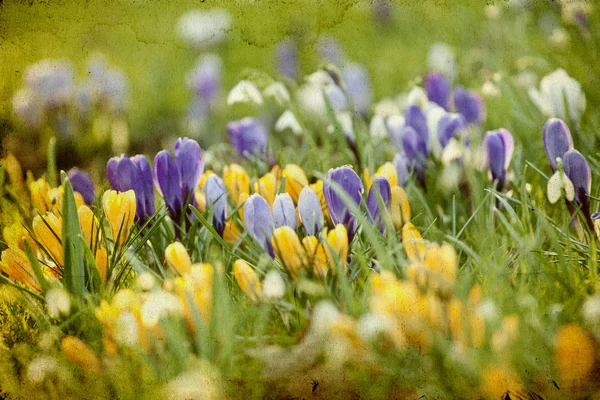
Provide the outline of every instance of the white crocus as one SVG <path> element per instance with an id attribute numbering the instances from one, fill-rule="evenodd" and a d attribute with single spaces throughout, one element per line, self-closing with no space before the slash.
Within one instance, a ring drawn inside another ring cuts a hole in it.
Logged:
<path id="1" fill-rule="evenodd" d="M 240 103 L 251 103 L 261 106 L 263 103 L 263 98 L 260 91 L 256 85 L 252 82 L 247 80 L 242 80 L 235 86 L 231 90 L 228 95 L 227 100 L 227 105 L 232 105 Z"/>
<path id="2" fill-rule="evenodd" d="M 263 292 L 263 298 L 266 300 L 274 300 L 281 299 L 285 294 L 285 284 L 279 272 L 275 270 L 270 270 L 267 274 L 264 279 L 262 284 Z"/>
<path id="3" fill-rule="evenodd" d="M 427 61 L 429 69 L 440 72 L 442 74 L 451 82 L 456 78 L 456 65 L 455 56 L 451 48 L 446 43 L 435 43 L 430 47 Z"/>
<path id="4" fill-rule="evenodd" d="M 46 297 L 47 309 L 48 313 L 51 318 L 58 318 L 61 316 L 65 316 L 69 315 L 71 308 L 71 302 L 68 293 L 64 290 L 60 288 L 52 288 L 47 292 Z"/>
<path id="5" fill-rule="evenodd" d="M 302 128 L 294 114 L 291 110 L 285 110 L 282 114 L 278 119 L 275 124 L 274 129 L 278 132 L 282 132 L 288 129 L 290 129 L 292 133 L 299 136 L 302 132 Z"/>
<path id="6" fill-rule="evenodd" d="M 568 75 L 566 71 L 561 68 L 542 78 L 540 85 L 540 89 L 530 88 L 528 92 L 531 99 L 542 112 L 550 117 L 557 117 L 567 121 L 579 122 L 580 118 L 586 107 L 586 98 L 579 82 Z"/>

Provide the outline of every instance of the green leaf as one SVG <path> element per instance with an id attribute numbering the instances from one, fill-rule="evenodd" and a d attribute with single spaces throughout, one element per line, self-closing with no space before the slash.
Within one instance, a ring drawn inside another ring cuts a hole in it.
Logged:
<path id="1" fill-rule="evenodd" d="M 64 255 L 63 281 L 67 290 L 76 297 L 82 297 L 85 293 L 85 283 L 86 277 L 84 261 L 84 255 L 82 245 L 80 228 L 74 194 L 72 186 L 65 172 L 61 171 L 62 184 L 63 188 L 63 200 L 62 215 L 63 219 L 62 234 L 62 239 Z"/>
<path id="2" fill-rule="evenodd" d="M 52 137 L 48 143 L 47 158 L 47 166 L 48 182 L 51 187 L 57 187 L 56 161 L 56 138 Z"/>
<path id="3" fill-rule="evenodd" d="M 84 256 L 86 275 L 88 278 L 86 285 L 90 293 L 99 293 L 102 283 L 98 268 L 95 259 L 94 255 L 88 244 L 82 236 L 80 236 L 83 252 L 84 250 Z"/>
<path id="4" fill-rule="evenodd" d="M 40 265 L 38 260 L 31 247 L 27 240 L 24 243 L 27 256 L 31 265 L 35 275 L 42 289 L 42 293 L 46 293 L 49 288 L 49 284 L 44 276 Z"/>

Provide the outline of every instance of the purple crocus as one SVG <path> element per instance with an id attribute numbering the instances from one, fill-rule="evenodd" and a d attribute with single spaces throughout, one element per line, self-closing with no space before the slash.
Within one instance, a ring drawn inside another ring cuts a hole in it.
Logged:
<path id="1" fill-rule="evenodd" d="M 590 212 L 589 208 L 590 206 L 589 196 L 591 188 L 591 171 L 588 162 L 582 154 L 576 150 L 573 149 L 566 152 L 563 157 L 564 168 L 564 172 L 573 184 L 575 191 L 574 202 L 577 206 L 581 206 L 582 211 L 591 228 L 592 226 Z"/>
<path id="2" fill-rule="evenodd" d="M 295 231 L 297 228 L 298 223 L 293 200 L 289 194 L 284 193 L 282 194 L 277 194 L 274 201 L 273 206 L 273 216 L 274 220 L 275 228 L 278 228 L 284 226 L 289 226 Z"/>
<path id="3" fill-rule="evenodd" d="M 473 91 L 467 90 L 460 86 L 457 86 L 454 90 L 454 104 L 457 111 L 459 113 L 463 116 L 468 124 L 479 124 L 485 118 L 485 107 L 482 99 L 480 95 Z"/>
<path id="4" fill-rule="evenodd" d="M 306 234 L 309 236 L 315 236 L 322 228 L 324 224 L 324 220 L 321 203 L 317 194 L 310 186 L 305 186 L 300 193 L 298 200 L 298 213 Z"/>
<path id="5" fill-rule="evenodd" d="M 189 204 L 195 205 L 195 201 L 193 193 L 198 185 L 204 166 L 204 161 L 200 158 L 201 154 L 200 147 L 196 141 L 188 138 L 179 138 L 175 145 L 174 151 L 175 159 L 165 150 L 160 151 L 156 156 L 154 160 L 153 180 L 156 187 L 163 197 L 171 216 L 175 221 L 179 221 L 184 204 L 189 201 Z"/>
<path id="6" fill-rule="evenodd" d="M 385 120 L 385 126 L 389 137 L 393 144 L 401 151 L 403 150 L 402 139 L 403 129 L 405 126 L 405 120 L 400 116 L 393 115 L 389 117 Z"/>
<path id="7" fill-rule="evenodd" d="M 391 190 L 390 185 L 387 179 L 383 177 L 377 177 L 372 183 L 367 198 L 367 203 L 368 217 L 370 222 L 377 225 L 381 233 L 384 233 L 386 228 L 383 216 L 387 211 L 387 209 L 391 200 Z"/>
<path id="8" fill-rule="evenodd" d="M 341 72 L 343 81 L 347 96 L 355 111 L 365 117 L 368 115 L 372 99 L 372 89 L 368 73 L 362 65 L 355 63 L 345 65 Z"/>
<path id="9" fill-rule="evenodd" d="M 81 194 L 86 204 L 90 205 L 89 204 L 93 203 L 95 196 L 95 190 L 94 183 L 91 177 L 84 171 L 77 168 L 73 168 L 68 171 L 68 176 L 73 188 L 73 190 Z"/>
<path id="10" fill-rule="evenodd" d="M 238 121 L 234 121 L 227 124 L 227 128 L 231 143 L 239 155 L 246 158 L 257 155 L 264 159 L 266 151 L 267 141 L 267 133 L 265 127 L 257 118 L 247 117 Z"/>
<path id="11" fill-rule="evenodd" d="M 291 79 L 296 80 L 299 78 L 298 51 L 295 41 L 292 39 L 288 39 L 279 43 L 276 48 L 275 55 L 275 61 L 277 69 L 280 75 Z"/>
<path id="12" fill-rule="evenodd" d="M 409 126 L 415 130 L 419 135 L 425 143 L 428 150 L 429 146 L 429 132 L 426 118 L 420 107 L 416 104 L 411 104 L 406 108 L 405 113 L 405 124 Z"/>
<path id="13" fill-rule="evenodd" d="M 222 71 L 222 62 L 219 56 L 212 54 L 207 54 L 198 59 L 194 68 L 189 75 L 187 79 L 187 84 L 190 89 L 194 91 L 197 100 L 201 103 L 207 105 L 211 105 L 217 102 L 221 91 Z"/>
<path id="14" fill-rule="evenodd" d="M 566 152 L 573 149 L 573 142 L 570 131 L 565 122 L 557 118 L 550 118 L 545 124 L 543 130 L 543 140 L 545 151 L 553 172 L 555 172 L 557 168 L 557 158 L 562 158 Z"/>
<path id="15" fill-rule="evenodd" d="M 254 194 L 247 199 L 244 204 L 244 225 L 251 236 L 267 251 L 274 257 L 274 252 L 271 242 L 271 238 L 275 229 L 273 217 L 270 207 L 266 200 L 258 194 Z"/>
<path id="16" fill-rule="evenodd" d="M 499 129 L 499 130 L 488 132 L 485 137 L 483 142 L 484 150 L 486 154 L 487 166 L 491 179 L 497 182 L 497 189 L 502 190 L 505 182 L 506 172 L 510 163 L 514 149 L 514 140 L 511 133 L 505 129 Z"/>
<path id="17" fill-rule="evenodd" d="M 395 166 L 398 179 L 398 186 L 405 187 L 407 181 L 409 176 L 408 165 L 408 161 L 406 157 L 401 153 L 397 153 L 393 160 L 394 167 Z"/>
<path id="18" fill-rule="evenodd" d="M 340 187 L 355 205 L 359 206 L 364 189 L 362 182 L 356 173 L 351 167 L 344 166 L 329 170 L 326 175 L 323 192 L 334 225 L 342 224 L 346 227 L 348 234 L 348 241 L 351 242 L 354 236 L 357 226 L 357 222 L 352 213 L 349 209 L 345 199 L 338 193 Z M 334 184 L 339 187 L 334 187 Z"/>
<path id="19" fill-rule="evenodd" d="M 222 179 L 215 174 L 211 174 L 207 179 L 204 186 L 204 190 L 206 197 L 207 206 L 212 208 L 213 218 L 213 225 L 218 234 L 222 237 L 225 226 L 225 222 L 227 206 L 227 194 Z"/>
<path id="20" fill-rule="evenodd" d="M 429 100 L 436 103 L 447 111 L 449 108 L 449 103 L 451 88 L 450 84 L 446 78 L 441 74 L 437 72 L 432 72 L 424 79 L 424 84 Z"/>
<path id="21" fill-rule="evenodd" d="M 107 176 L 112 189 L 122 192 L 133 190 L 136 197 L 136 220 L 142 223 L 150 216 L 154 213 L 154 191 L 151 184 L 152 180 L 150 169 L 147 161 L 143 155 L 138 155 L 130 159 L 126 154 L 119 157 L 110 158 L 107 164 Z M 150 180 L 150 185 L 147 184 Z"/>
<path id="22" fill-rule="evenodd" d="M 426 144 L 422 137 L 410 126 L 405 126 L 402 138 L 404 153 L 407 159 L 408 163 L 413 169 L 421 184 L 424 184 L 424 178 L 425 160 L 428 156 Z"/>
<path id="23" fill-rule="evenodd" d="M 438 122 L 438 140 L 443 150 L 451 139 L 458 136 L 466 131 L 468 125 L 464 117 L 460 114 L 447 113 L 442 116 Z"/>

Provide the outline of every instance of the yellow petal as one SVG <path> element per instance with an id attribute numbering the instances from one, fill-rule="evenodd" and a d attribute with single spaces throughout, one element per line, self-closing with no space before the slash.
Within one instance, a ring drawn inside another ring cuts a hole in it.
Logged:
<path id="1" fill-rule="evenodd" d="M 62 351 L 70 362 L 78 366 L 84 370 L 95 373 L 99 372 L 101 368 L 101 364 L 100 361 L 96 355 L 87 345 L 87 344 L 77 337 L 67 336 L 62 341 Z"/>
<path id="2" fill-rule="evenodd" d="M 165 250 L 165 257 L 167 262 L 169 266 L 177 271 L 181 276 L 190 270 L 192 265 L 191 260 L 187 251 L 181 242 L 174 242 L 167 246 Z"/>
<path id="3" fill-rule="evenodd" d="M 241 259 L 239 259 L 234 262 L 233 270 L 236 281 L 241 288 L 251 301 L 259 301 L 262 297 L 262 287 L 259 279 L 256 273 L 248 263 Z"/>
<path id="4" fill-rule="evenodd" d="M 343 270 L 345 270 L 347 262 L 349 248 L 347 231 L 344 225 L 338 224 L 334 229 L 328 232 L 327 237 L 327 241 L 330 247 L 337 256 L 338 261 Z M 335 260 L 329 252 L 326 245 L 326 253 L 333 273 L 335 273 Z"/>
<path id="5" fill-rule="evenodd" d="M 231 197 L 236 205 L 240 205 L 243 201 L 241 198 L 244 193 L 247 199 L 250 189 L 250 179 L 248 174 L 244 168 L 237 164 L 234 163 L 223 168 L 223 180 L 226 187 L 229 190 Z"/>
<path id="6" fill-rule="evenodd" d="M 282 176 L 286 178 L 285 189 L 287 193 L 291 196 L 293 200 L 297 203 L 300 193 L 304 187 L 308 185 L 308 180 L 306 175 L 300 166 L 293 164 L 287 164 L 282 172 Z"/>
<path id="7" fill-rule="evenodd" d="M 396 230 L 400 230 L 406 223 L 410 222 L 411 215 L 410 206 L 405 192 L 403 188 L 397 185 L 391 187 L 391 195 L 390 212 L 392 220 Z"/>
<path id="8" fill-rule="evenodd" d="M 277 192 L 276 179 L 275 175 L 269 172 L 259 179 L 254 185 L 254 191 L 262 196 L 266 200 L 268 204 L 272 207 L 275 197 Z"/>
<path id="9" fill-rule="evenodd" d="M 107 190 L 103 196 L 103 207 L 105 215 L 107 218 L 112 232 L 113 240 L 118 241 L 117 246 L 121 246 L 125 243 L 129 236 L 130 231 L 134 221 L 136 210 L 136 202 L 134 190 L 123 192 L 119 192 L 112 190 Z"/>
<path id="10" fill-rule="evenodd" d="M 373 178 L 374 179 L 378 177 L 384 177 L 389 181 L 390 186 L 394 186 L 398 185 L 398 181 L 397 172 L 395 166 L 391 162 L 387 162 L 379 168 Z"/>
<path id="11" fill-rule="evenodd" d="M 406 253 L 409 260 L 416 263 L 423 261 L 424 258 L 425 244 L 418 230 L 414 226 L 411 222 L 406 223 L 402 229 L 402 240 L 404 247 Z"/>
<path id="12" fill-rule="evenodd" d="M 96 263 L 99 273 L 101 279 L 104 284 L 107 280 L 108 266 L 108 255 L 106 249 L 103 247 L 98 247 L 96 250 L 95 259 Z"/>
<path id="13" fill-rule="evenodd" d="M 302 266 L 306 264 L 306 259 L 304 250 L 296 233 L 290 226 L 284 226 L 274 230 L 272 241 L 272 244 L 277 258 L 285 267 L 293 278 L 295 279 Z"/>
<path id="14" fill-rule="evenodd" d="M 26 254 L 18 248 L 12 246 L 2 251 L 0 265 L 0 269 L 10 277 L 15 280 L 22 283 L 27 286 L 41 292 L 41 287 L 38 282 Z"/>
<path id="15" fill-rule="evenodd" d="M 81 229 L 83 233 L 85 241 L 92 249 L 95 247 L 95 243 L 101 238 L 99 229 L 99 225 L 98 221 L 93 212 L 88 206 L 84 205 L 78 208 L 78 215 Z"/>
<path id="16" fill-rule="evenodd" d="M 64 264 L 63 251 L 61 239 L 62 231 L 62 218 L 58 217 L 53 213 L 49 212 L 43 216 L 37 215 L 33 220 L 33 231 L 38 241 L 50 255 L 58 265 L 62 266 Z"/>

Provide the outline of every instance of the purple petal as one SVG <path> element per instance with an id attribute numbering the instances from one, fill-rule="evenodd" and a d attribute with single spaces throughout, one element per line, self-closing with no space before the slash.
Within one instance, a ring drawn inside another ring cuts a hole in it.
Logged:
<path id="1" fill-rule="evenodd" d="M 247 230 L 252 237 L 266 250 L 270 252 L 270 245 L 271 239 L 274 229 L 274 222 L 270 207 L 264 198 L 257 194 L 254 194 L 247 199 L 244 204 L 244 223 Z"/>
<path id="2" fill-rule="evenodd" d="M 273 213 L 275 228 L 278 228 L 284 226 L 288 226 L 295 230 L 296 230 L 298 224 L 294 204 L 292 199 L 290 195 L 286 193 L 281 194 L 277 194 L 274 201 L 273 206 Z"/>
<path id="3" fill-rule="evenodd" d="M 385 222 L 382 217 L 386 211 L 391 199 L 391 190 L 390 185 L 387 179 L 383 177 L 379 177 L 374 180 L 368 193 L 367 202 L 368 217 L 370 222 L 376 224 L 382 234 L 385 230 Z M 380 202 L 382 201 L 385 208 L 382 209 Z"/>
<path id="4" fill-rule="evenodd" d="M 354 110 L 364 116 L 368 114 L 372 99 L 372 89 L 368 73 L 364 67 L 356 63 L 352 63 L 345 66 L 341 71 L 344 84 L 348 98 L 354 109 Z"/>
<path id="5" fill-rule="evenodd" d="M 493 180 L 497 181 L 499 191 L 503 187 L 505 176 L 505 167 L 506 153 L 503 139 L 497 131 L 487 133 L 484 139 L 484 146 L 487 156 L 487 167 L 491 175 Z"/>
<path id="6" fill-rule="evenodd" d="M 407 181 L 409 176 L 408 167 L 408 159 L 402 153 L 397 153 L 393 159 L 393 163 L 396 169 L 398 180 L 398 186 L 405 187 Z"/>
<path id="7" fill-rule="evenodd" d="M 484 118 L 485 112 L 483 100 L 479 94 L 473 91 L 469 91 L 460 86 L 457 86 L 454 91 L 454 102 L 457 112 L 463 115 L 468 124 L 479 124 Z"/>
<path id="8" fill-rule="evenodd" d="M 138 170 L 138 175 L 141 179 L 144 202 L 143 205 L 143 212 L 144 216 L 148 217 L 154 214 L 155 210 L 154 197 L 154 190 L 152 173 L 149 162 L 145 156 L 140 154 L 132 157 L 131 160 Z M 140 205 L 138 199 L 138 208 Z"/>
<path id="9" fill-rule="evenodd" d="M 225 227 L 225 223 L 227 206 L 227 194 L 222 179 L 215 174 L 211 174 L 207 179 L 204 187 L 204 191 L 206 195 L 207 206 L 211 207 L 213 211 L 213 225 L 218 234 L 222 236 Z"/>
<path id="10" fill-rule="evenodd" d="M 88 205 L 94 202 L 95 194 L 95 190 L 94 183 L 91 177 L 84 171 L 77 168 L 73 168 L 68 172 L 68 176 L 73 188 L 73 190 L 81 194 L 84 200 Z"/>
<path id="11" fill-rule="evenodd" d="M 499 134 L 503 141 L 505 150 L 505 164 L 504 169 L 507 170 L 511 162 L 514 151 L 514 139 L 512 134 L 507 130 L 503 128 L 496 131 Z"/>
<path id="12" fill-rule="evenodd" d="M 315 236 L 321 229 L 323 227 L 324 221 L 321 203 L 316 193 L 310 186 L 306 186 L 302 190 L 299 196 L 298 203 L 298 211 L 305 233 L 310 236 Z"/>
<path id="13" fill-rule="evenodd" d="M 436 103 L 440 106 L 446 110 L 448 110 L 448 106 L 451 88 L 449 83 L 445 77 L 441 74 L 436 72 L 431 72 L 425 79 L 424 84 L 429 100 Z"/>
<path id="14" fill-rule="evenodd" d="M 564 154 L 573 148 L 573 142 L 569 128 L 562 119 L 554 118 L 550 118 L 545 124 L 543 128 L 543 142 L 547 157 L 553 171 L 556 171 L 557 165 L 556 157 L 563 158 Z"/>
<path id="15" fill-rule="evenodd" d="M 120 191 L 117 176 L 117 171 L 118 163 L 120 158 L 118 157 L 111 157 L 107 163 L 107 177 L 110 185 L 112 189 Z"/>
<path id="16" fill-rule="evenodd" d="M 453 138 L 466 131 L 467 127 L 467 122 L 461 114 L 457 114 L 447 113 L 441 117 L 438 123 L 438 139 L 442 149 L 445 148 L 449 141 Z"/>
<path id="17" fill-rule="evenodd" d="M 247 158 L 248 157 L 257 155 L 264 159 L 267 142 L 267 133 L 264 127 L 260 121 L 251 117 L 247 117 L 238 121 L 234 121 L 227 124 L 227 128 L 232 146 L 234 147 L 239 155 Z"/>
<path id="18" fill-rule="evenodd" d="M 171 156 L 166 150 L 161 150 L 155 157 L 154 161 L 153 178 L 155 186 L 162 195 L 172 217 L 177 223 L 183 206 L 182 193 L 180 185 L 180 175 L 176 164 L 173 160 Z"/>
<path id="19" fill-rule="evenodd" d="M 564 171 L 573 184 L 575 189 L 575 203 L 584 206 L 589 205 L 589 199 L 588 195 L 590 194 L 591 186 L 591 170 L 584 156 L 576 150 L 569 150 L 563 155 Z"/>
<path id="20" fill-rule="evenodd" d="M 344 166 L 334 169 L 330 169 L 326 176 L 323 189 L 326 202 L 334 225 L 341 223 L 346 226 L 350 242 L 353 238 L 357 223 L 345 202 L 332 185 L 332 181 L 341 187 L 355 204 L 359 206 L 364 189 L 363 185 L 357 174 L 350 167 Z"/>
<path id="21" fill-rule="evenodd" d="M 428 146 L 429 134 L 426 118 L 420 107 L 416 104 L 412 104 L 407 107 L 405 111 L 405 124 L 411 127 L 419 134 L 426 145 L 426 147 Z"/>
<path id="22" fill-rule="evenodd" d="M 174 149 L 175 159 L 180 178 L 182 198 L 185 202 L 192 192 L 193 193 L 198 185 L 203 168 L 203 164 L 200 159 L 201 151 L 199 144 L 195 140 L 187 138 L 179 138 L 176 143 Z"/>

